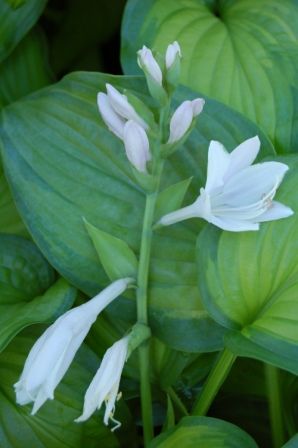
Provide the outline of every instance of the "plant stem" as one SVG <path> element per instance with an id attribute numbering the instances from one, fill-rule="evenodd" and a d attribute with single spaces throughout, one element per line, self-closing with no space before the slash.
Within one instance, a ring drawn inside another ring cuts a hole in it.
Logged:
<path id="1" fill-rule="evenodd" d="M 175 404 L 177 408 L 183 416 L 188 416 L 189 414 L 184 404 L 181 400 L 180 398 L 172 387 L 169 387 L 167 391 L 174 404 Z"/>
<path id="2" fill-rule="evenodd" d="M 272 434 L 274 448 L 280 448 L 285 442 L 285 437 L 283 420 L 282 409 L 282 400 L 280 386 L 280 374 L 279 369 L 271 365 L 265 364 L 265 373 L 266 379 L 267 393 Z"/>
<path id="3" fill-rule="evenodd" d="M 221 352 L 218 358 L 209 375 L 205 383 L 202 391 L 199 398 L 196 402 L 192 411 L 192 415 L 205 415 L 208 411 L 211 404 L 221 386 L 224 382 L 236 358 L 236 356 L 226 348 Z"/>
<path id="4" fill-rule="evenodd" d="M 158 197 L 159 183 L 164 163 L 160 162 L 157 171 L 157 179 L 155 191 L 147 194 L 143 222 L 138 273 L 137 282 L 137 315 L 139 323 L 148 325 L 148 280 L 152 238 L 152 228 L 157 197 Z M 150 341 L 147 341 L 139 347 L 140 380 L 141 396 L 141 402 L 145 447 L 147 447 L 153 436 L 152 403 L 150 381 Z"/>

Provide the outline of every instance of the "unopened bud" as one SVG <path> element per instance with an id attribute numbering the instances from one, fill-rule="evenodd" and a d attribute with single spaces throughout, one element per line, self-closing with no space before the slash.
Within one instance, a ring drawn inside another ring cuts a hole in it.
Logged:
<path id="1" fill-rule="evenodd" d="M 204 99 L 199 98 L 192 101 L 188 100 L 184 101 L 176 110 L 173 115 L 170 122 L 170 135 L 167 143 L 171 144 L 176 142 L 182 138 L 189 129 L 195 117 L 201 113 L 205 102 Z"/>
<path id="2" fill-rule="evenodd" d="M 147 172 L 146 163 L 151 160 L 151 156 L 149 146 L 149 141 L 146 133 L 144 129 L 137 123 L 131 120 L 130 120 L 125 124 L 124 131 L 124 139 L 123 137 L 127 157 L 131 164 L 139 171 L 145 173 Z"/>
<path id="3" fill-rule="evenodd" d="M 173 65 L 177 58 L 179 61 L 181 57 L 181 50 L 179 45 L 177 41 L 175 41 L 167 47 L 165 58 L 166 66 L 167 70 L 169 70 Z"/>
<path id="4" fill-rule="evenodd" d="M 121 93 L 110 84 L 106 84 L 106 87 L 109 101 L 116 113 L 122 117 L 127 120 L 133 120 L 139 124 L 146 130 L 148 126 L 145 122 L 137 113 L 133 107 L 128 101 L 127 97 Z"/>
<path id="5" fill-rule="evenodd" d="M 157 62 L 152 53 L 152 51 L 145 46 L 143 46 L 143 48 L 137 52 L 138 56 L 138 63 L 140 67 L 144 71 L 146 75 L 151 77 L 155 82 L 161 86 L 162 86 L 162 72 Z"/>
<path id="6" fill-rule="evenodd" d="M 123 136 L 125 121 L 123 118 L 116 113 L 111 104 L 107 95 L 101 92 L 97 96 L 97 102 L 100 114 L 108 129 L 121 139 L 123 139 Z"/>

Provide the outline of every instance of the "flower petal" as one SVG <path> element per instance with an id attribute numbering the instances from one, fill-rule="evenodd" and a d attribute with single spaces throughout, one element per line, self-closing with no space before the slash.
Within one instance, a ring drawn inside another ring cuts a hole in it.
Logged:
<path id="1" fill-rule="evenodd" d="M 224 179 L 226 181 L 232 176 L 241 170 L 251 165 L 257 156 L 260 148 L 260 141 L 258 136 L 254 137 L 246 140 L 239 145 L 229 154 L 230 160 L 229 168 L 225 174 Z"/>
<path id="2" fill-rule="evenodd" d="M 223 186 L 225 173 L 228 169 L 230 161 L 229 154 L 221 143 L 217 141 L 211 141 L 209 146 L 208 155 L 207 182 L 206 180 L 205 192 L 209 193 L 218 188 Z"/>
<path id="3" fill-rule="evenodd" d="M 259 229 L 259 224 L 248 221 L 243 220 L 231 219 L 224 217 L 222 217 L 212 216 L 208 221 L 218 227 L 224 230 L 229 231 L 235 232 L 250 231 L 255 231 Z"/>
<path id="4" fill-rule="evenodd" d="M 258 222 L 262 222 L 280 219 L 288 217 L 294 214 L 294 211 L 290 208 L 277 201 L 273 201 L 269 209 L 264 213 L 260 216 L 258 218 Z"/>
<path id="5" fill-rule="evenodd" d="M 125 120 L 115 112 L 111 105 L 107 95 L 101 92 L 99 92 L 97 96 L 97 102 L 100 114 L 108 129 L 121 139 L 123 138 L 123 132 L 124 128 Z"/>
<path id="6" fill-rule="evenodd" d="M 224 186 L 222 194 L 215 198 L 216 203 L 227 204 L 235 207 L 253 204 L 259 202 L 270 191 L 275 188 L 276 190 L 288 169 L 288 166 L 282 163 L 276 162 L 264 162 L 266 163 L 257 164 L 244 169 L 237 173 L 228 180 Z"/>

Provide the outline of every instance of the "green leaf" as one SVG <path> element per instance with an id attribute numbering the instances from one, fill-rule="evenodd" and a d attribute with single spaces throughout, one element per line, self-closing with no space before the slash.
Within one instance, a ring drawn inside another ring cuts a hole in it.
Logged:
<path id="1" fill-rule="evenodd" d="M 168 45 L 177 39 L 181 47 L 183 58 L 181 64 L 181 82 L 193 89 L 215 98 L 241 112 L 260 126 L 273 140 L 278 150 L 283 152 L 297 151 L 298 139 L 293 123 L 297 116 L 297 93 L 293 86 L 297 86 L 298 75 L 297 64 L 298 8 L 296 0 L 224 0 L 218 1 L 196 0 L 145 0 L 141 2 L 137 0 L 129 0 L 126 7 L 122 28 L 122 65 L 126 74 L 139 74 L 141 70 L 137 67 L 136 52 L 144 44 L 163 53 Z"/>
<path id="2" fill-rule="evenodd" d="M 68 284 L 64 279 L 59 279 L 56 283 L 47 290 L 43 295 L 36 297 L 31 302 L 19 301 L 13 304 L 7 304 L 0 299 L 0 307 L 1 311 L 0 318 L 0 351 L 4 349 L 13 337 L 24 328 L 32 324 L 47 322 L 52 322 L 71 307 L 75 299 L 76 295 L 75 289 Z"/>
<path id="3" fill-rule="evenodd" d="M 46 0 L 31 0 L 25 2 L 16 9 L 14 5 L 10 5 L 7 0 L 0 0 L 0 15 L 1 19 L 0 32 L 0 62 L 4 60 L 28 31 L 32 27 L 39 17 L 46 3 Z"/>
<path id="4" fill-rule="evenodd" d="M 298 446 L 298 432 L 294 437 L 289 440 L 282 448 L 297 448 Z"/>
<path id="5" fill-rule="evenodd" d="M 0 299 L 3 303 L 12 304 L 21 301 L 28 301 L 36 296 L 41 294 L 47 290 L 53 283 L 55 279 L 55 275 L 54 271 L 35 245 L 31 242 L 21 237 L 0 234 Z"/>
<path id="6" fill-rule="evenodd" d="M 53 285 L 55 275 L 53 270 L 43 257 L 35 245 L 29 241 L 22 238 L 5 235 L 0 235 L 0 351 L 3 350 L 13 337 L 25 327 L 34 323 L 47 322 L 52 321 L 69 308 L 70 308 L 75 298 L 76 294 L 75 290 L 65 280 L 60 279 Z"/>
<path id="7" fill-rule="evenodd" d="M 1 448 L 23 448 L 24 445 L 36 448 L 80 448 L 84 446 L 91 448 L 102 446 L 109 448 L 118 448 L 119 444 L 114 434 L 102 423 L 102 415 L 96 415 L 83 424 L 74 423 L 74 419 L 78 417 L 82 410 L 84 393 L 97 369 L 99 362 L 90 349 L 83 345 L 65 377 L 55 392 L 55 399 L 46 403 L 35 416 L 30 416 L 31 405 L 25 406 L 16 405 L 13 386 L 21 373 L 25 360 L 34 341 L 40 335 L 40 331 L 34 331 L 30 329 L 14 340 L 0 356 L 0 417 L 1 421 L 0 440 Z"/>
<path id="8" fill-rule="evenodd" d="M 115 280 L 126 277 L 136 277 L 138 264 L 136 256 L 126 242 L 103 231 L 90 224 L 87 220 L 84 220 L 87 230 L 93 243 L 102 265 L 105 271 L 111 280 Z"/>
<path id="9" fill-rule="evenodd" d="M 155 215 L 155 220 L 159 219 L 164 215 L 173 211 L 181 207 L 183 200 L 191 182 L 192 178 L 188 178 L 190 179 L 183 180 L 175 184 L 171 185 L 164 190 L 160 192 L 157 201 Z"/>
<path id="10" fill-rule="evenodd" d="M 257 448 L 257 446 L 253 439 L 246 433 L 236 426 L 230 423 L 220 420 L 208 417 L 184 417 L 176 427 L 161 435 L 152 441 L 149 448 L 173 448 L 179 446 L 186 448 L 195 448 L 200 446 L 206 448 Z"/>
<path id="11" fill-rule="evenodd" d="M 197 248 L 200 289 L 206 307 L 213 318 L 230 331 L 225 338 L 226 345 L 235 353 L 242 356 L 248 356 L 265 361 L 298 374 L 298 302 L 297 298 L 298 288 L 298 214 L 298 201 L 296 192 L 298 187 L 298 156 L 278 159 L 288 164 L 290 169 L 277 194 L 277 200 L 290 206 L 295 212 L 292 217 L 262 224 L 258 232 L 244 232 L 236 234 L 232 232 L 224 232 L 210 225 L 199 235 Z"/>
<path id="12" fill-rule="evenodd" d="M 0 108 L 22 97 L 51 83 L 52 79 L 47 59 L 47 48 L 45 44 L 45 37 L 41 31 L 36 29 L 30 32 L 18 45 L 6 60 L 0 64 Z"/>
<path id="13" fill-rule="evenodd" d="M 6 171 L 17 205 L 30 232 L 49 261 L 67 279 L 90 296 L 95 295 L 108 281 L 83 223 L 82 216 L 100 230 L 124 241 L 138 255 L 145 202 L 145 195 L 136 184 L 121 141 L 113 136 L 105 127 L 99 116 L 96 103 L 97 90 L 105 90 L 105 84 L 109 82 L 120 89 L 129 89 L 147 104 L 146 87 L 143 79 L 137 78 L 108 76 L 95 73 L 77 73 L 68 76 L 54 85 L 3 109 L 2 133 L 4 144 L 3 154 Z M 223 330 L 212 321 L 203 307 L 198 289 L 195 258 L 195 244 L 196 238 L 204 223 L 198 219 L 154 232 L 150 273 L 149 308 L 151 325 L 155 334 L 173 348 L 189 351 L 217 350 L 221 348 Z M 186 145 L 167 160 L 161 188 L 164 189 L 175 183 L 193 176 L 193 180 L 185 199 L 187 204 L 194 200 L 205 181 L 208 142 L 212 139 L 220 140 L 229 148 L 258 133 L 263 143 L 260 157 L 273 153 L 272 147 L 256 126 L 226 107 L 210 99 Z M 135 300 L 119 298 L 110 305 L 108 311 L 113 318 L 120 318 L 131 322 L 135 322 Z M 194 97 L 194 93 L 182 88 L 177 94 L 174 107 L 185 99 Z"/>
<path id="14" fill-rule="evenodd" d="M 0 233 L 10 233 L 25 236 L 29 235 L 22 221 L 16 208 L 12 197 L 5 177 L 3 171 L 2 165 L 0 160 Z"/>

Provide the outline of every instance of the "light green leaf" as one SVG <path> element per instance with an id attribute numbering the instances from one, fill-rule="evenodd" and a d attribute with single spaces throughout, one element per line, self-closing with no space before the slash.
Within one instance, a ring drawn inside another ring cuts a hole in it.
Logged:
<path id="1" fill-rule="evenodd" d="M 192 178 L 188 178 L 190 179 L 183 180 L 166 188 L 166 189 L 160 192 L 157 201 L 155 215 L 155 220 L 159 219 L 164 215 L 173 211 L 181 207 L 183 200 L 191 182 Z"/>
<path id="2" fill-rule="evenodd" d="M 104 90 L 107 82 L 120 89 L 129 89 L 147 103 L 145 80 L 137 78 L 108 76 L 93 73 L 77 73 L 68 76 L 58 83 L 3 109 L 2 133 L 4 144 L 4 161 L 8 177 L 17 205 L 28 228 L 51 264 L 67 279 L 90 296 L 94 295 L 108 282 L 82 220 L 82 215 L 96 227 L 123 241 L 138 255 L 145 202 L 145 195 L 136 184 L 121 141 L 113 136 L 102 123 L 97 110 L 96 97 L 98 90 Z M 150 273 L 149 308 L 151 325 L 156 336 L 161 338 L 173 348 L 190 351 L 218 350 L 222 343 L 222 328 L 215 325 L 203 308 L 197 285 L 195 257 L 195 244 L 196 238 L 204 223 L 198 219 L 154 232 Z M 167 161 L 161 188 L 165 188 L 184 179 L 194 176 L 186 198 L 188 204 L 196 198 L 205 178 L 208 144 L 211 138 L 220 140 L 231 149 L 243 140 L 258 133 L 263 141 L 261 156 L 273 153 L 272 147 L 255 126 L 238 114 L 216 102 L 210 100 L 188 142 Z M 109 306 L 109 315 L 130 321 L 135 321 L 135 300 L 120 298 Z M 182 89 L 177 93 L 175 107 L 186 98 L 193 98 L 194 94 L 187 89 Z"/>
<path id="3" fill-rule="evenodd" d="M 0 30 L 0 62 L 4 60 L 15 47 L 18 43 L 34 24 L 42 12 L 47 0 L 32 0 L 24 2 L 17 9 L 6 0 L 0 0 L 0 15 L 1 19 Z"/>
<path id="4" fill-rule="evenodd" d="M 115 435 L 103 424 L 102 415 L 96 415 L 83 424 L 78 424 L 73 421 L 80 415 L 82 410 L 84 393 L 97 369 L 99 362 L 90 349 L 83 345 L 65 377 L 55 392 L 55 399 L 47 402 L 34 417 L 30 415 L 32 405 L 22 406 L 16 404 L 13 386 L 21 373 L 25 360 L 34 341 L 40 335 L 40 331 L 34 331 L 30 329 L 18 336 L 0 355 L 0 417 L 1 421 L 0 438 L 1 448 L 24 448 L 24 444 L 33 448 L 80 448 L 84 446 L 91 448 L 102 446 L 106 448 L 118 448 L 119 444 Z"/>
<path id="5" fill-rule="evenodd" d="M 290 206 L 296 212 L 292 217 L 262 224 L 260 231 L 238 233 L 224 232 L 210 225 L 201 233 L 197 245 L 200 287 L 205 306 L 215 320 L 230 331 L 225 338 L 226 345 L 237 354 L 244 356 L 250 356 L 273 364 L 298 374 L 298 251 L 298 201 L 296 192 L 298 187 L 298 156 L 281 159 L 289 165 L 290 169 L 277 194 L 277 200 Z"/>
<path id="6" fill-rule="evenodd" d="M 181 82 L 193 89 L 215 98 L 241 112 L 260 126 L 273 140 L 278 150 L 282 152 L 297 151 L 298 145 L 297 134 L 292 124 L 297 117 L 297 94 L 296 89 L 298 78 L 297 56 L 298 20 L 298 6 L 296 0 L 224 0 L 218 1 L 196 0 L 145 0 L 141 2 L 137 0 L 129 0 L 126 7 L 122 28 L 122 65 L 126 74 L 140 74 L 136 61 L 136 52 L 144 44 L 164 53 L 167 45 L 177 40 L 181 46 L 183 57 L 181 64 Z"/>
<path id="7" fill-rule="evenodd" d="M 111 280 L 115 280 L 126 277 L 136 277 L 138 264 L 136 256 L 126 242 L 119 238 L 117 238 L 95 227 L 86 220 L 84 220 L 86 228 L 93 243 L 101 263 L 105 271 Z"/>
<path id="8" fill-rule="evenodd" d="M 195 448 L 199 447 L 210 448 L 257 448 L 257 446 L 253 439 L 245 432 L 233 424 L 220 420 L 208 417 L 184 417 L 176 427 L 161 435 L 152 441 L 149 448 L 174 448 L 178 446 L 185 448 Z"/>

